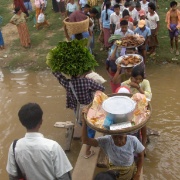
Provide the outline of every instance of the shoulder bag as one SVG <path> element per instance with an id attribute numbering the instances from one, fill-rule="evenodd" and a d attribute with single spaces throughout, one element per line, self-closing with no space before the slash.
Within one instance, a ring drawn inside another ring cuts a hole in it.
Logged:
<path id="1" fill-rule="evenodd" d="M 18 140 L 14 140 L 13 144 L 13 148 L 14 158 L 17 169 L 18 176 L 18 180 L 26 180 L 23 175 L 16 161 L 15 156 L 15 150 L 16 144 Z"/>
<path id="2" fill-rule="evenodd" d="M 69 80 L 69 85 L 77 101 L 77 102 L 76 112 L 75 113 L 77 122 L 80 124 L 82 123 L 81 118 L 83 108 L 87 105 L 80 104 L 80 103 L 77 96 L 73 86 L 71 82 Z"/>

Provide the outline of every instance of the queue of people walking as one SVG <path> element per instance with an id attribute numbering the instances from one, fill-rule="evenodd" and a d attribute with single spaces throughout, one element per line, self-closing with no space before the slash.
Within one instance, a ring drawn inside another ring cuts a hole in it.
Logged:
<path id="1" fill-rule="evenodd" d="M 80 39 L 85 38 L 90 38 L 89 48 L 90 52 L 95 55 L 93 50 L 94 44 L 94 36 L 93 31 L 95 18 L 100 13 L 99 25 L 101 33 L 99 38 L 103 44 L 102 50 L 107 51 L 107 59 L 104 60 L 106 64 L 106 69 L 109 79 L 112 93 L 117 93 L 120 87 L 125 87 L 127 92 L 133 94 L 137 93 L 144 94 L 149 101 L 151 101 L 152 93 L 150 83 L 146 78 L 145 66 L 147 61 L 147 55 L 153 57 L 156 53 L 156 49 L 159 45 L 158 40 L 159 23 L 160 21 L 157 9 L 157 0 L 148 0 L 137 1 L 105 0 L 101 6 L 101 12 L 98 11 L 96 7 L 91 7 L 86 0 L 80 0 L 77 5 L 74 0 L 70 0 L 66 5 L 65 1 L 60 0 L 52 1 L 53 8 L 55 12 L 60 12 L 61 18 L 68 17 L 70 22 L 74 23 L 84 21 L 89 17 L 89 27 L 87 31 L 69 36 L 67 27 L 64 25 L 66 40 Z M 38 132 L 43 122 L 43 112 L 40 106 L 35 103 L 29 103 L 21 107 L 18 113 L 20 123 L 24 126 L 27 131 L 25 137 L 13 142 L 10 147 L 8 156 L 7 171 L 9 175 L 9 179 L 16 179 L 18 178 L 30 180 L 35 179 L 43 179 L 52 180 L 50 179 L 68 180 L 72 179 L 71 174 L 72 166 L 58 142 L 45 138 Z M 144 156 L 146 153 L 146 147 L 147 139 L 145 126 L 132 135 L 108 135 L 94 139 L 95 131 L 87 127 L 85 120 L 82 117 L 82 141 L 87 147 L 83 157 L 88 161 L 95 153 L 90 146 L 101 147 L 106 153 L 110 160 L 109 168 L 115 170 L 119 170 L 120 179 L 125 180 L 139 180 L 143 164 Z M 66 106 L 76 112 L 78 103 L 86 105 L 92 102 L 94 93 L 98 90 L 104 91 L 104 86 L 90 79 L 86 78 L 86 74 L 82 76 L 72 77 L 68 79 L 60 72 L 53 72 L 53 74 L 65 89 L 67 94 L 66 98 L 67 102 Z M 32 10 L 32 6 L 30 5 L 30 1 L 24 1 L 24 4 L 15 2 L 15 14 L 9 22 L 17 26 L 21 43 L 25 48 L 30 47 L 31 44 L 28 29 L 26 23 L 26 18 Z M 178 42 L 178 37 L 180 25 L 180 12 L 177 8 L 177 2 L 173 0 L 170 4 L 170 10 L 167 12 L 166 19 L 171 45 L 170 52 L 179 55 Z M 144 37 L 144 43 L 137 48 L 125 49 L 127 48 L 120 48 L 115 41 L 133 34 L 137 34 Z M 122 67 L 116 64 L 114 60 L 126 54 L 140 54 L 144 60 L 140 66 Z M 44 0 L 35 0 L 37 28 L 43 23 L 48 26 L 49 24 L 44 18 L 43 22 L 38 23 L 39 16 L 43 13 L 47 4 Z M 96 176 L 96 180 L 101 179 L 106 176 L 111 176 L 111 179 L 119 179 L 110 173 L 103 174 Z M 1 33 L 0 36 L 0 47 L 3 48 L 4 44 Z M 83 108 L 83 113 L 87 113 L 87 109 Z M 135 153 L 137 157 L 136 164 L 134 154 Z M 175 41 L 175 49 L 174 46 L 174 39 Z"/>

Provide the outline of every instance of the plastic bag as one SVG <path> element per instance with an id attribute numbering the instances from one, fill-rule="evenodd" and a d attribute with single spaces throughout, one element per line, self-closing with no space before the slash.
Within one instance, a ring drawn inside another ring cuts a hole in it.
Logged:
<path id="1" fill-rule="evenodd" d="M 45 15 L 42 13 L 40 13 L 38 17 L 37 23 L 38 22 L 39 23 L 43 23 L 45 20 Z"/>

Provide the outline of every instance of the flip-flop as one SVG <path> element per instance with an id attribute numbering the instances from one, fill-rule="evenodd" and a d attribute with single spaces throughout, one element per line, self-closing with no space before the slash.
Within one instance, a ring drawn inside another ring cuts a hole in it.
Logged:
<path id="1" fill-rule="evenodd" d="M 89 155 L 86 155 L 82 156 L 86 159 L 87 159 L 94 155 L 95 153 L 92 149 L 91 152 Z"/>

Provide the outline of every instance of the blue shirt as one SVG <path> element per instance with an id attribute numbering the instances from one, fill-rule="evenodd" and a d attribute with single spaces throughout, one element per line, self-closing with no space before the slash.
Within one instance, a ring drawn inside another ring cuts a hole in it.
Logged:
<path id="1" fill-rule="evenodd" d="M 101 14 L 101 20 L 103 27 L 103 28 L 107 28 L 110 29 L 110 15 L 114 12 L 112 10 L 108 9 L 107 11 L 108 17 L 107 21 L 106 19 L 106 10 L 103 10 Z"/>
<path id="2" fill-rule="evenodd" d="M 138 34 L 142 36 L 146 39 L 147 37 L 151 35 L 151 32 L 150 27 L 149 29 L 146 25 L 144 31 L 143 31 L 138 27 L 133 31 L 135 32 L 133 33 Z"/>
<path id="3" fill-rule="evenodd" d="M 89 36 L 89 32 L 88 31 L 86 32 L 82 32 L 83 39 L 84 38 L 88 38 Z M 73 41 L 75 39 L 75 35 L 72 35 L 71 38 Z"/>

